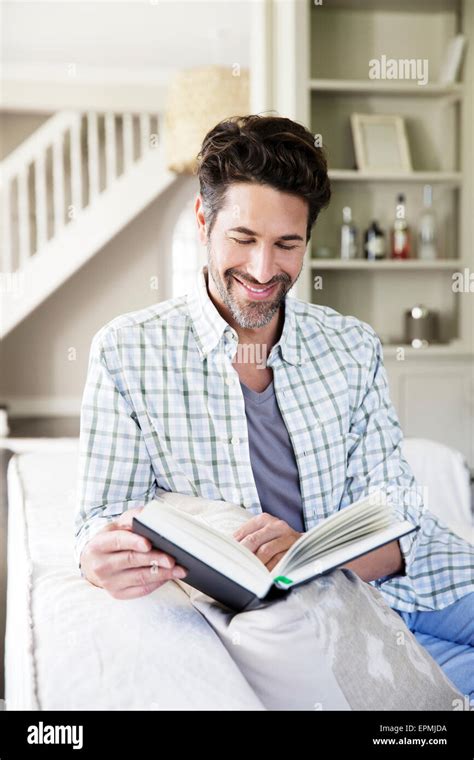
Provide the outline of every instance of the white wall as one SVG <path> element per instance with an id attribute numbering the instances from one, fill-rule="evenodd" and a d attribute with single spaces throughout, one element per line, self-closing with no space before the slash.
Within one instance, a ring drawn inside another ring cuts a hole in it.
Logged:
<path id="1" fill-rule="evenodd" d="M 208 64 L 232 65 L 238 62 L 243 68 L 249 65 L 249 31 L 253 0 L 135 0 L 127 2 L 120 0 L 57 0 L 53 2 L 10 0 L 3 3 L 2 100 L 4 108 L 19 109 L 55 110 L 62 107 L 107 109 L 107 108 L 160 111 L 165 101 L 167 87 L 174 70 Z"/>
<path id="2" fill-rule="evenodd" d="M 37 113 L 25 113 L 21 114 L 8 112 L 0 112 L 0 161 L 6 157 L 49 118 L 49 115 Z"/>

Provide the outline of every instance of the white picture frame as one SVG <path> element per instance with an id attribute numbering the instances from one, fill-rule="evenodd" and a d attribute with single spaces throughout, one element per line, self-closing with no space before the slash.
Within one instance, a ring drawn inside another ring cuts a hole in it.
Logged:
<path id="1" fill-rule="evenodd" d="M 464 35 L 460 34 L 454 37 L 447 46 L 440 68 L 439 83 L 447 85 L 457 83 L 466 46 L 466 39 Z"/>
<path id="2" fill-rule="evenodd" d="M 405 173 L 413 171 L 405 124 L 403 117 L 396 115 L 366 114 L 353 113 L 350 118 L 357 167 L 359 171 L 378 173 Z"/>

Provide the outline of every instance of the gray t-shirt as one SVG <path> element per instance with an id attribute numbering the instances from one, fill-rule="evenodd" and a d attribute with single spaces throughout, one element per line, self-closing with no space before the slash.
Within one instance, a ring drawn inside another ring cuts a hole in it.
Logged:
<path id="1" fill-rule="evenodd" d="M 252 468 L 262 510 L 284 520 L 295 530 L 305 532 L 299 483 L 299 475 L 292 445 L 276 399 L 273 382 L 262 392 L 255 392 L 241 382 L 244 397 L 249 437 L 249 443 Z"/>

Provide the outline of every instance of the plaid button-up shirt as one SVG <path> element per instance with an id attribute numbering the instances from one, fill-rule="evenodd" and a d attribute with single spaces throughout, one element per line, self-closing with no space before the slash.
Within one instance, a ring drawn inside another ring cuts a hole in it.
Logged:
<path id="1" fill-rule="evenodd" d="M 76 561 L 86 543 L 102 526 L 128 509 L 152 499 L 157 488 L 240 504 L 251 517 L 262 511 L 251 467 L 244 400 L 237 372 L 231 364 L 239 343 L 236 331 L 219 315 L 206 290 L 207 267 L 201 269 L 192 293 L 114 318 L 93 337 L 87 380 L 82 401 L 76 533 Z M 305 530 L 313 527 L 321 520 L 381 486 L 385 488 L 399 517 L 420 525 L 420 530 L 399 540 L 407 574 L 373 581 L 391 606 L 407 611 L 443 608 L 474 589 L 474 548 L 453 534 L 423 506 L 422 494 L 401 451 L 402 434 L 389 395 L 380 342 L 372 327 L 354 318 L 286 296 L 283 332 L 267 358 L 267 366 L 272 367 L 275 393 L 293 447 L 298 468 Z"/>

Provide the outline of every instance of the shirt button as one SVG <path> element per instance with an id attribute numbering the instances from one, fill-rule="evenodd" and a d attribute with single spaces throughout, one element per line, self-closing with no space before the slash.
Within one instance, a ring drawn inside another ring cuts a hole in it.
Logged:
<path id="1" fill-rule="evenodd" d="M 240 443 L 240 439 L 237 437 L 232 437 L 231 440 L 231 444 L 234 445 L 238 445 Z"/>
<path id="2" fill-rule="evenodd" d="M 231 386 L 234 385 L 234 380 L 231 378 L 226 378 L 225 382 L 227 386 Z"/>

